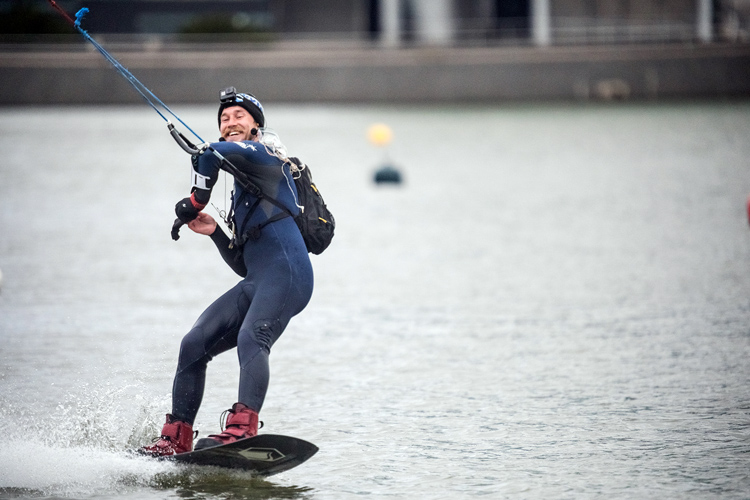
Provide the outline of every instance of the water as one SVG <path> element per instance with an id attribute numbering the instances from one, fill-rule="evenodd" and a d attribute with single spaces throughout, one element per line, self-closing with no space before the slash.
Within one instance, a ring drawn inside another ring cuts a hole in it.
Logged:
<path id="1" fill-rule="evenodd" d="M 309 163 L 338 222 L 338 232 L 330 249 L 313 259 L 316 276 L 314 298 L 273 349 L 271 386 L 264 411 L 265 431 L 303 437 L 321 449 L 306 465 L 264 480 L 242 473 L 161 463 L 125 453 L 156 435 L 166 414 L 179 341 L 203 309 L 236 281 L 206 238 L 184 231 L 179 243 L 169 239 L 174 203 L 189 190 L 189 159 L 169 139 L 162 121 L 147 107 L 81 108 L 17 108 L 0 110 L 3 191 L 0 218 L 0 429 L 0 498 L 152 499 L 299 498 L 311 499 L 390 498 L 750 498 L 750 234 L 745 207 L 750 188 L 750 103 L 699 104 L 396 108 L 267 105 L 269 121 L 290 149 Z M 212 361 L 205 401 L 195 425 L 203 435 L 218 430 L 218 415 L 235 401 L 238 372 L 233 353 Z M 215 107 L 175 109 L 202 137 L 215 137 Z M 407 179 L 401 187 L 376 187 L 370 179 L 388 156 Z M 385 151 L 366 142 L 366 127 L 381 120 L 392 127 L 395 139 Z M 215 203 L 223 209 L 224 184 L 218 184 Z"/>

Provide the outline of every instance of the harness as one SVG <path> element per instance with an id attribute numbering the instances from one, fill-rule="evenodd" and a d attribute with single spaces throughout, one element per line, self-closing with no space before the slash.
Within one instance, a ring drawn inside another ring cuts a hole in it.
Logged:
<path id="1" fill-rule="evenodd" d="M 300 209 L 299 214 L 295 215 L 283 204 L 276 199 L 264 194 L 261 189 L 244 175 L 239 182 L 245 189 L 236 204 L 233 200 L 230 214 L 226 220 L 232 229 L 233 236 L 231 245 L 243 245 L 249 240 L 256 240 L 260 237 L 262 228 L 269 224 L 288 217 L 292 217 L 299 230 L 308 251 L 316 255 L 322 253 L 330 244 L 335 232 L 335 221 L 333 215 L 327 207 L 320 192 L 314 183 L 309 168 L 296 157 L 284 157 L 283 160 L 291 164 L 292 175 L 297 193 L 297 199 L 295 203 Z M 264 199 L 282 210 L 281 212 L 254 226 L 247 228 L 247 224 L 255 211 Z M 250 208 L 240 230 L 235 233 L 234 218 L 235 220 L 234 207 L 239 205 L 244 201 L 244 197 L 248 192 L 256 196 L 256 200 Z"/>
<path id="2" fill-rule="evenodd" d="M 231 245 L 243 246 L 248 240 L 258 240 L 264 227 L 272 223 L 287 217 L 294 217 L 291 211 L 283 204 L 274 198 L 264 194 L 260 188 L 246 177 L 242 180 L 236 178 L 238 182 L 243 187 L 243 191 L 236 203 L 233 201 L 230 211 L 227 217 L 227 221 L 232 229 L 233 234 Z M 283 211 L 256 225 L 247 228 L 247 225 L 253 214 L 263 200 L 266 200 Z M 250 208 L 239 230 L 235 231 L 236 227 L 234 219 L 235 214 L 234 206 L 242 204 L 248 192 L 257 198 Z"/>

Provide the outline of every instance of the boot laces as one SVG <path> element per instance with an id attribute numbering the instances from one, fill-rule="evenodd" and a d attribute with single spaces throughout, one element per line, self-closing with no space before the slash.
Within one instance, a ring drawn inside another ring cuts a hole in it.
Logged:
<path id="1" fill-rule="evenodd" d="M 158 436 L 151 439 L 151 443 L 155 444 L 162 440 L 169 444 L 170 445 L 174 444 L 173 443 L 171 438 L 167 436 L 161 435 L 162 436 Z"/>
<path id="2" fill-rule="evenodd" d="M 226 423 L 228 416 L 228 415 L 231 411 L 231 409 L 227 409 L 222 412 L 220 416 L 220 429 L 223 433 L 226 429 Z M 258 428 L 259 430 L 263 428 L 264 426 L 264 422 L 259 420 L 258 424 Z M 197 430 L 196 432 L 196 437 L 197 435 Z"/>
<path id="3" fill-rule="evenodd" d="M 170 443 L 172 442 L 171 438 L 167 436 L 161 435 L 162 436 L 158 436 L 151 439 L 151 442 L 154 443 L 158 442 L 160 440 L 164 440 Z M 198 429 L 193 432 L 193 440 L 195 440 L 199 434 L 199 433 Z"/>
<path id="4" fill-rule="evenodd" d="M 220 416 L 220 429 L 223 433 L 226 428 L 226 423 L 230 410 L 224 410 Z"/>

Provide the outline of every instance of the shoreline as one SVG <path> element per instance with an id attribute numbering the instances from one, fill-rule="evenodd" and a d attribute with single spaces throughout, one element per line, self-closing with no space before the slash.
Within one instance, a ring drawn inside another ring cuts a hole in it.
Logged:
<path id="1" fill-rule="evenodd" d="M 333 103 L 456 103 L 518 101 L 656 100 L 660 99 L 739 98 L 750 97 L 750 45 L 671 45 L 567 46 L 563 47 L 431 48 L 383 49 L 350 47 L 308 48 L 282 48 L 274 50 L 157 50 L 128 50 L 121 46 L 110 53 L 152 91 L 174 103 L 214 102 L 217 87 L 244 82 L 266 101 Z M 73 46 L 76 50 L 0 50 L 0 105 L 29 104 L 132 104 L 142 99 L 98 52 Z"/>

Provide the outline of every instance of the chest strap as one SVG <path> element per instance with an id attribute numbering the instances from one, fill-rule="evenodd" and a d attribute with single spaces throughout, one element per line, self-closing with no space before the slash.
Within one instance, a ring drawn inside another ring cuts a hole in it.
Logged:
<path id="1" fill-rule="evenodd" d="M 242 246 L 249 240 L 258 240 L 261 234 L 261 230 L 267 225 L 287 217 L 294 217 L 290 210 L 276 199 L 266 196 L 258 189 L 258 194 L 254 193 L 256 200 L 250 208 L 239 230 L 235 233 L 232 241 L 235 245 Z M 259 224 L 246 228 L 251 217 L 260 204 L 261 200 L 265 200 L 276 206 L 283 211 L 269 218 L 265 221 Z M 238 201 L 237 205 L 241 204 L 247 192 L 243 191 L 242 195 Z M 234 210 L 231 216 L 234 217 Z"/>

